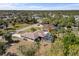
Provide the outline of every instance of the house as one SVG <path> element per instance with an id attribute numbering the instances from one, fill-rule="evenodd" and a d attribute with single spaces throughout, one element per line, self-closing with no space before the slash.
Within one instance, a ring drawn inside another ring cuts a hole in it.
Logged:
<path id="1" fill-rule="evenodd" d="M 47 38 L 47 36 L 49 32 L 48 31 L 44 31 L 42 30 L 40 31 L 30 32 L 22 34 L 22 37 L 24 37 L 28 39 L 34 40 L 38 39 L 38 38 L 42 40 L 42 39 L 46 39 L 49 40 L 49 38 Z"/>

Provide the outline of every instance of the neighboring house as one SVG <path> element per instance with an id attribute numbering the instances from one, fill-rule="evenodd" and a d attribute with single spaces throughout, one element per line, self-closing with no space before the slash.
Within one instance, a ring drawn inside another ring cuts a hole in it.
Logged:
<path id="1" fill-rule="evenodd" d="M 70 17 L 68 15 L 63 15 L 62 14 L 63 18 Z"/>
<path id="2" fill-rule="evenodd" d="M 76 27 L 72 26 L 72 30 L 74 31 L 78 31 L 78 27 Z"/>
<path id="3" fill-rule="evenodd" d="M 6 26 L 4 25 L 0 25 L 0 29 L 6 29 Z"/>
<path id="4" fill-rule="evenodd" d="M 14 41 L 21 40 L 23 39 L 20 34 L 14 34 L 13 33 L 12 38 Z"/>
<path id="5" fill-rule="evenodd" d="M 64 27 L 65 30 L 67 30 L 67 27 Z"/>
<path id="6" fill-rule="evenodd" d="M 7 18 L 4 16 L 0 16 L 0 19 Z"/>
<path id="7" fill-rule="evenodd" d="M 33 14 L 35 15 L 32 15 L 32 18 L 38 19 L 43 18 L 37 14 Z"/>
<path id="8" fill-rule="evenodd" d="M 74 16 L 75 20 L 79 20 L 79 15 L 76 15 Z"/>
<path id="9" fill-rule="evenodd" d="M 1 37 L 0 35 L 0 42 L 7 42 L 2 35 Z"/>
<path id="10" fill-rule="evenodd" d="M 54 14 L 52 15 L 51 16 L 51 17 L 55 17 L 57 15 Z"/>
<path id="11" fill-rule="evenodd" d="M 38 23 L 42 23 L 42 19 L 38 19 L 37 21 Z"/>
<path id="12" fill-rule="evenodd" d="M 57 27 L 51 24 L 42 24 L 44 28 L 44 30 L 54 30 L 55 29 L 56 31 Z"/>

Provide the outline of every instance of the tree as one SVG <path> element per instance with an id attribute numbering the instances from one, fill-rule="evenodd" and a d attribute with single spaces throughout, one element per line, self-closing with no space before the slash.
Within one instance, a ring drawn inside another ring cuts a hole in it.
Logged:
<path id="1" fill-rule="evenodd" d="M 6 25 L 4 26 L 8 27 L 8 21 L 7 21 L 0 19 L 0 25 Z"/>
<path id="2" fill-rule="evenodd" d="M 53 31 L 50 32 L 52 33 L 50 33 L 52 37 L 51 38 L 51 54 L 52 56 L 53 49 L 53 45 L 55 41 L 57 38 L 57 37 L 53 32 L 52 34 Z"/>
<path id="3" fill-rule="evenodd" d="M 71 28 L 71 26 L 75 24 L 75 20 L 74 17 L 71 16 L 67 18 L 66 22 L 66 26 L 69 28 Z"/>
<path id="4" fill-rule="evenodd" d="M 8 43 L 12 43 L 13 42 L 12 38 L 12 34 L 9 32 L 5 33 L 4 36 L 5 40 L 9 41 L 8 42 Z"/>
<path id="5" fill-rule="evenodd" d="M 36 30 L 33 26 L 30 30 L 34 32 L 35 30 L 36 32 Z"/>
<path id="6" fill-rule="evenodd" d="M 47 18 L 46 18 L 42 19 L 43 24 L 44 23 L 49 23 L 47 24 L 51 23 L 51 19 Z"/>
<path id="7" fill-rule="evenodd" d="M 33 18 L 32 18 L 31 22 L 35 23 L 33 24 L 37 23 L 37 19 Z"/>
<path id="8" fill-rule="evenodd" d="M 36 39 L 35 40 L 37 47 L 37 51 L 39 55 L 39 53 L 40 43 L 41 39 L 40 37 Z"/>
<path id="9" fill-rule="evenodd" d="M 5 53 L 6 49 L 4 46 L 5 46 L 5 42 L 0 42 L 0 55 L 3 55 Z"/>
<path id="10" fill-rule="evenodd" d="M 25 56 L 34 56 L 36 51 L 36 47 L 34 46 L 29 46 L 29 47 L 24 45 L 20 45 L 22 46 L 18 46 L 20 47 L 18 48 L 21 53 Z"/>
<path id="11" fill-rule="evenodd" d="M 65 40 L 63 40 L 64 46 L 64 55 L 66 56 L 70 54 L 69 52 L 70 48 L 68 48 L 72 45 L 75 45 L 77 39 L 75 35 L 76 34 L 74 34 L 70 32 L 69 32 L 65 34 L 63 39 Z"/>
<path id="12" fill-rule="evenodd" d="M 4 31 L 0 29 L 0 35 L 1 37 L 4 33 Z"/>

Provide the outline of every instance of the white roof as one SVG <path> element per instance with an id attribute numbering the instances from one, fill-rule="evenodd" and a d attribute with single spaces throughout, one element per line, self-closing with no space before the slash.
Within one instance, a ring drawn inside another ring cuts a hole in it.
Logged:
<path id="1" fill-rule="evenodd" d="M 49 32 L 44 32 L 44 34 L 47 34 Z"/>
<path id="2" fill-rule="evenodd" d="M 19 34 L 14 34 L 11 36 L 21 38 L 21 35 Z"/>

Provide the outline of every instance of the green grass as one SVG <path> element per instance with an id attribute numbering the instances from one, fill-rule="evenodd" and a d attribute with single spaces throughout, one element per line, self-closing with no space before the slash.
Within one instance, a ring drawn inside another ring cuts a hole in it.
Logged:
<path id="1" fill-rule="evenodd" d="M 15 24 L 14 28 L 17 29 L 21 29 L 25 27 L 29 26 L 29 24 L 22 24 L 18 23 L 16 24 Z"/>
<path id="2" fill-rule="evenodd" d="M 27 28 L 26 32 L 34 32 L 38 30 L 41 30 L 43 28 L 39 27 L 32 27 L 28 29 Z"/>

